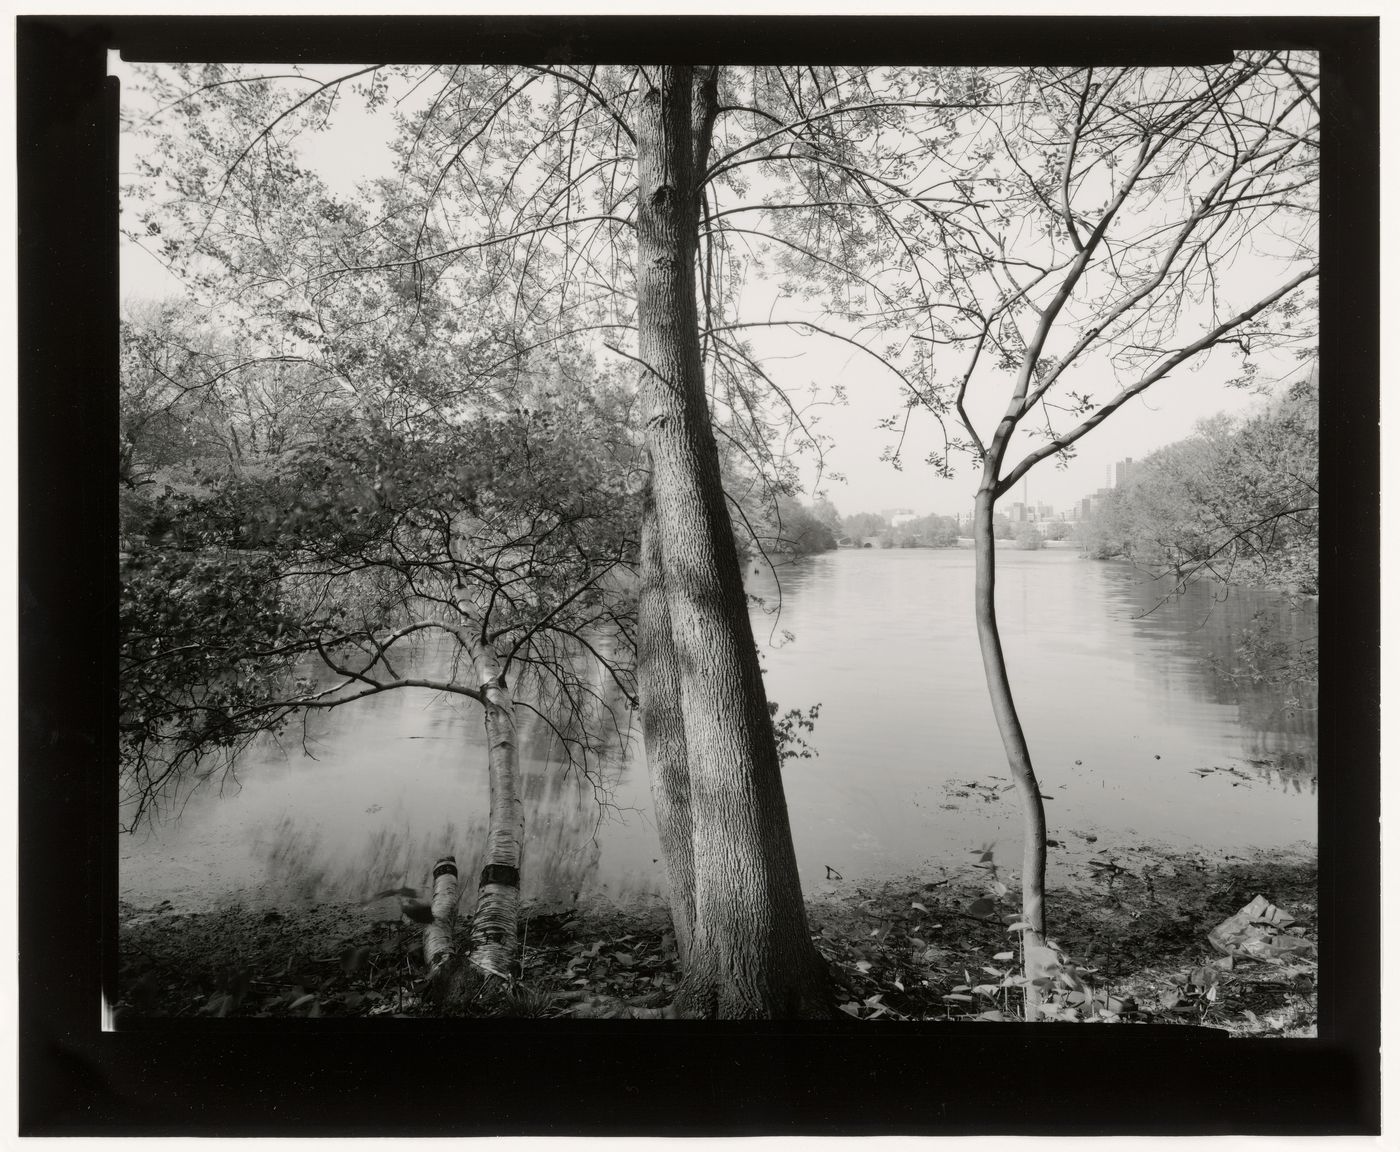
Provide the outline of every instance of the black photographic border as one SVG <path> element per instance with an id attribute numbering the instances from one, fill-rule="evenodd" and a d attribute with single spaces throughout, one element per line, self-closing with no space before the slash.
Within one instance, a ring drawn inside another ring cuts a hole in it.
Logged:
<path id="1" fill-rule="evenodd" d="M 223 17 L 25 16 L 17 19 L 19 202 L 19 979 L 20 1133 L 27 1135 L 1055 1135 L 1370 1134 L 1379 1132 L 1379 22 L 1376 18 L 1262 17 Z M 99 1027 L 99 991 L 113 981 L 116 891 L 115 800 L 117 194 L 116 81 L 105 77 L 108 48 L 136 60 L 337 61 L 543 60 L 894 63 L 1165 63 L 1220 58 L 1233 48 L 1317 48 L 1323 65 L 1322 463 L 1323 467 L 1319 824 L 1321 973 L 1317 1040 L 1228 1040 L 1191 1028 L 910 1024 L 816 1025 L 641 1022 L 229 1021 L 106 1034 Z"/>

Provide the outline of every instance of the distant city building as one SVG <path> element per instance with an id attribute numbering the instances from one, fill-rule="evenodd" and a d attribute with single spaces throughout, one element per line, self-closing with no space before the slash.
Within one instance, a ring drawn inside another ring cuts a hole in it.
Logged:
<path id="1" fill-rule="evenodd" d="M 1068 512 L 1061 514 L 1060 519 L 1075 522 L 1087 520 L 1096 515 L 1106 498 L 1116 489 L 1123 488 L 1130 480 L 1134 472 L 1135 465 L 1132 457 L 1128 457 L 1111 465 L 1107 465 L 1105 471 L 1105 486 L 1073 503 Z M 1037 505 L 1033 518 L 1043 520 L 1053 518 L 1053 510 L 1047 505 Z"/>
<path id="2" fill-rule="evenodd" d="M 881 514 L 891 527 L 899 527 L 918 518 L 915 512 L 906 508 L 884 510 Z"/>

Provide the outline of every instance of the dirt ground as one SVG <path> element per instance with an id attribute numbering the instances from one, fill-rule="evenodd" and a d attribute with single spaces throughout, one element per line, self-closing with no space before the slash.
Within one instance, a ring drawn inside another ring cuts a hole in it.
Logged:
<path id="1" fill-rule="evenodd" d="M 1047 894 L 1049 932 L 1058 960 L 1041 986 L 1050 1014 L 1091 1023 L 1187 1023 L 1220 1028 L 1235 1036 L 1302 1037 L 1316 1035 L 1316 855 L 1302 853 L 1212 857 L 1144 848 L 1128 849 L 1091 860 L 1083 878 Z M 418 1016 L 430 1011 L 420 999 L 421 928 L 400 918 L 392 900 L 369 905 L 330 905 L 269 911 L 229 907 L 198 913 L 121 905 L 119 912 L 119 991 L 113 1014 L 117 1028 L 155 1017 Z M 840 1010 L 858 1019 L 1021 1019 L 1022 991 L 1014 883 L 988 854 L 940 875 L 869 884 L 841 882 L 807 905 L 814 943 L 831 964 Z M 578 1001 L 665 1004 L 680 978 L 666 906 L 654 902 L 621 909 L 603 903 L 530 915 L 524 923 L 521 968 L 509 987 L 464 1008 L 469 1015 L 561 1016 L 578 1010 Z M 1259 896 L 1283 912 L 1284 958 L 1228 957 L 1209 942 L 1208 933 Z"/>

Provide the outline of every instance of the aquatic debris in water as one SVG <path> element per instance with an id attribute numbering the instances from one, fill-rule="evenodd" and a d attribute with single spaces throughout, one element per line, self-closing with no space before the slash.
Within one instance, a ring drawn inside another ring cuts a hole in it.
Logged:
<path id="1" fill-rule="evenodd" d="M 1247 784 L 1251 781 L 1251 776 L 1237 768 L 1216 765 L 1208 768 L 1197 768 L 1191 770 L 1201 778 L 1214 773 L 1222 773 L 1235 776 Z"/>

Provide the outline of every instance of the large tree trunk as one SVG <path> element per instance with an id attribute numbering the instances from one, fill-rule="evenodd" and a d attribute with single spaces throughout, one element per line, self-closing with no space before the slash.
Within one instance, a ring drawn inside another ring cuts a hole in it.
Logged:
<path id="1" fill-rule="evenodd" d="M 664 574 L 652 495 L 649 486 L 644 496 L 640 541 L 641 588 L 638 609 L 637 669 L 643 733 L 659 836 L 670 890 L 670 906 L 682 972 L 688 968 L 695 915 L 695 864 L 689 771 L 676 656 L 665 599 Z"/>
<path id="2" fill-rule="evenodd" d="M 995 464 L 990 466 L 976 497 L 974 522 L 975 578 L 975 612 L 978 635 L 990 699 L 1022 811 L 1024 839 L 1021 876 L 1022 918 L 1031 928 L 1023 934 L 1025 971 L 1028 981 L 1041 977 L 1053 957 L 1045 946 L 1044 879 L 1046 859 L 1046 829 L 1044 807 L 1027 744 L 1013 698 L 998 629 L 995 602 L 995 574 L 996 554 L 993 519 L 995 504 Z M 1028 982 L 1026 988 L 1026 1019 L 1035 1019 L 1039 1011 L 1039 990 Z"/>
<path id="3" fill-rule="evenodd" d="M 694 268 L 698 240 L 699 176 L 708 153 L 715 98 L 714 69 L 696 77 L 690 67 L 654 68 L 638 117 L 638 317 L 641 359 L 647 365 L 642 388 L 665 601 L 675 653 L 688 764 L 695 890 L 695 919 L 686 971 L 674 1007 L 685 1017 L 784 1018 L 827 1016 L 832 1010 L 829 976 L 809 937 L 777 756 L 709 419 L 698 331 Z"/>

